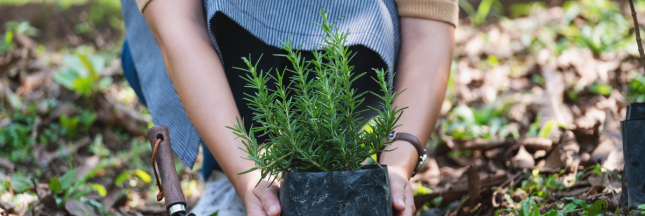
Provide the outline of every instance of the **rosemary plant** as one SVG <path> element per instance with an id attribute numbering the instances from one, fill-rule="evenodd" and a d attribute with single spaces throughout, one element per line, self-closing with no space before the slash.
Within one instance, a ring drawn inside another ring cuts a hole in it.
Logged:
<path id="1" fill-rule="evenodd" d="M 243 77 L 249 84 L 245 86 L 258 90 L 255 95 L 246 94 L 247 103 L 254 111 L 254 120 L 260 126 L 252 127 L 247 134 L 243 122 L 238 119 L 235 127 L 227 127 L 242 139 L 246 149 L 240 149 L 250 154 L 246 159 L 253 161 L 256 166 L 240 174 L 260 169 L 262 178 L 275 181 L 278 173 L 293 167 L 298 171 L 321 172 L 358 170 L 365 159 L 378 152 L 383 152 L 382 147 L 392 143 L 385 139 L 389 133 L 399 126 L 397 122 L 405 109 L 397 107 L 391 104 L 401 92 L 395 93 L 389 87 L 392 80 L 387 78 L 388 71 L 381 69 L 373 69 L 377 76 L 375 84 L 379 85 L 383 94 L 372 92 L 382 100 L 380 108 L 370 107 L 379 114 L 373 119 L 370 132 L 360 129 L 370 120 L 361 118 L 360 114 L 368 110 L 358 110 L 359 105 L 364 101 L 364 92 L 360 93 L 351 87 L 353 82 L 367 73 L 354 74 L 353 67 L 349 63 L 354 55 L 345 47 L 347 32 L 339 32 L 333 23 L 329 23 L 326 13 L 321 9 L 322 23 L 315 23 L 325 31 L 324 42 L 318 51 L 313 51 L 314 59 L 308 60 L 303 59 L 298 50 L 292 49 L 291 39 L 285 42 L 281 41 L 287 54 L 279 55 L 288 59 L 292 64 L 292 68 L 277 72 L 276 77 L 261 71 L 248 58 L 242 58 L 247 65 L 247 69 L 237 68 L 248 72 Z M 264 143 L 258 143 L 256 136 L 269 136 Z M 276 89 L 267 88 L 268 82 L 276 82 Z M 287 72 L 292 74 L 286 79 Z"/>

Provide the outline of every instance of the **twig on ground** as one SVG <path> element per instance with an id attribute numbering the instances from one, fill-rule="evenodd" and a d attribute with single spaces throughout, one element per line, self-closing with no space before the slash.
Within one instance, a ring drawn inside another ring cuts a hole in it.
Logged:
<path id="1" fill-rule="evenodd" d="M 468 182 L 468 189 L 470 197 L 470 207 L 473 208 L 480 201 L 481 183 L 479 175 L 479 168 L 475 165 L 471 165 L 468 170 L 467 172 Z"/>
<path id="2" fill-rule="evenodd" d="M 524 145 L 526 148 L 534 150 L 540 150 L 551 151 L 553 143 L 550 139 L 538 137 L 530 137 L 517 140 L 510 138 L 500 141 L 488 141 L 480 139 L 470 140 L 466 141 L 460 140 L 453 140 L 449 137 L 446 136 L 442 139 L 445 140 L 448 147 L 453 150 L 477 150 L 486 151 L 499 148 L 507 148 L 518 144 L 520 145 Z"/>
<path id="3" fill-rule="evenodd" d="M 638 24 L 635 8 L 634 10 L 633 0 L 628 0 L 630 7 L 634 24 L 634 29 L 636 37 L 638 49 L 639 51 L 641 63 L 644 67 L 645 65 L 645 55 L 642 44 L 640 35 L 640 31 L 639 22 Z"/>
<path id="4" fill-rule="evenodd" d="M 561 199 L 565 197 L 576 197 L 585 194 L 589 191 L 591 187 L 585 187 L 581 188 L 575 189 L 565 192 L 557 192 L 552 194 L 551 197 L 552 197 L 557 200 Z"/>
<path id="5" fill-rule="evenodd" d="M 444 206 L 455 201 L 459 199 L 464 195 L 468 194 L 469 190 L 468 185 L 459 185 L 446 191 L 439 191 L 432 193 L 428 194 L 424 194 L 418 195 L 414 197 L 415 205 L 418 209 L 422 206 L 427 202 L 429 202 L 438 197 L 442 196 L 442 201 L 440 206 Z M 500 175 L 491 175 L 480 178 L 480 184 L 482 189 L 488 188 L 500 185 L 508 180 L 508 176 L 506 174 Z"/>
<path id="6" fill-rule="evenodd" d="M 61 151 L 47 152 L 43 149 L 41 154 L 37 158 L 37 164 L 41 166 L 45 166 L 50 163 L 53 159 L 60 157 L 61 153 L 59 152 Z M 66 153 L 68 155 L 76 153 L 79 149 L 86 146 L 90 144 L 91 141 L 89 137 L 85 137 L 69 146 L 65 147 L 62 151 Z"/>

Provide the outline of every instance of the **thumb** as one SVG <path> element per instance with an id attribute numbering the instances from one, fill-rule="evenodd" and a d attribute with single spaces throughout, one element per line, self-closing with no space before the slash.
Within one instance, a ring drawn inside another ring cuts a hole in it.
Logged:
<path id="1" fill-rule="evenodd" d="M 279 216 L 281 212 L 281 208 L 278 196 L 279 190 L 277 186 L 271 184 L 269 188 L 269 183 L 264 181 L 256 188 L 259 190 L 254 190 L 255 195 L 261 200 L 262 204 L 264 210 L 268 216 Z"/>
<path id="2" fill-rule="evenodd" d="M 404 211 L 405 209 L 405 202 L 406 198 L 405 193 L 405 189 L 407 181 L 404 180 L 397 176 L 391 176 L 391 190 L 393 205 L 394 208 L 399 211 Z"/>

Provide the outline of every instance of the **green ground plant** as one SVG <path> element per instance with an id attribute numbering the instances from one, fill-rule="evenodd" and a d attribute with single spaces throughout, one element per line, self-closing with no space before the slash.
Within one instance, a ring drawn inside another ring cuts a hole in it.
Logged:
<path id="1" fill-rule="evenodd" d="M 484 24 L 489 16 L 490 12 L 494 9 L 499 13 L 503 12 L 503 7 L 499 0 L 482 0 L 476 10 L 470 3 L 469 1 L 465 0 L 459 0 L 458 3 L 461 8 L 467 13 L 470 18 L 473 25 L 478 26 Z"/>
<path id="2" fill-rule="evenodd" d="M 34 123 L 36 118 L 35 106 L 29 106 L 24 110 L 15 110 L 9 119 L 10 123 L 4 127 L 0 127 L 0 147 L 6 151 L 0 151 L 0 157 L 7 157 L 12 161 L 22 162 L 23 161 L 28 161 L 32 158 L 29 149 L 35 144 L 35 140 L 30 136 L 32 132 Z M 3 110 L 3 115 L 9 115 L 9 110 Z"/>
<path id="3" fill-rule="evenodd" d="M 548 138 L 554 128 L 560 127 L 566 129 L 566 126 L 565 126 L 561 124 L 556 120 L 551 120 L 546 122 L 540 127 L 541 118 L 542 118 L 540 113 L 538 113 L 534 122 L 530 125 L 528 130 L 526 134 L 527 137 L 535 137 Z"/>
<path id="4" fill-rule="evenodd" d="M 112 77 L 100 77 L 106 63 L 106 59 L 104 57 L 97 55 L 91 55 L 79 50 L 72 55 L 67 55 L 62 59 L 66 67 L 58 71 L 54 76 L 54 81 L 75 92 L 83 96 L 86 100 L 86 102 L 91 110 L 91 100 L 99 91 L 106 90 L 112 82 Z"/>
<path id="5" fill-rule="evenodd" d="M 291 168 L 301 171 L 341 171 L 358 170 L 365 159 L 379 151 L 384 146 L 392 143 L 383 138 L 397 127 L 397 122 L 405 108 L 394 107 L 391 102 L 402 92 L 393 92 L 389 87 L 388 72 L 381 69 L 374 69 L 377 76 L 375 80 L 383 93 L 368 92 L 358 93 L 350 84 L 367 73 L 355 73 L 349 63 L 353 55 L 345 45 L 348 32 L 341 32 L 330 23 L 325 12 L 321 10 L 323 22 L 318 24 L 325 32 L 325 42 L 319 51 L 313 51 L 314 59 L 308 60 L 302 58 L 298 50 L 294 50 L 290 40 L 282 43 L 287 55 L 278 55 L 288 59 L 292 64 L 292 68 L 278 73 L 275 77 L 264 71 L 257 71 L 257 67 L 249 59 L 243 58 L 249 68 L 243 70 L 248 73 L 243 77 L 248 83 L 247 87 L 257 90 L 256 94 L 247 96 L 248 105 L 254 110 L 254 119 L 260 126 L 253 127 L 248 134 L 243 124 L 239 122 L 233 127 L 228 127 L 242 140 L 247 149 L 241 149 L 249 154 L 247 159 L 255 162 L 256 166 L 242 174 L 260 169 L 264 178 L 273 176 L 274 181 L 278 173 Z M 378 112 L 371 126 L 371 133 L 360 129 L 370 120 L 361 118 L 359 114 L 367 110 L 358 110 L 358 106 L 364 101 L 363 95 L 371 93 L 382 99 L 381 108 L 369 107 Z M 261 146 L 255 138 L 258 132 L 269 139 Z M 272 81 L 276 83 L 276 89 L 269 89 L 265 86 Z M 287 71 L 292 75 L 288 78 Z M 310 75 L 316 78 L 309 79 Z"/>
<path id="6" fill-rule="evenodd" d="M 79 169 L 72 169 L 59 178 L 55 177 L 51 177 L 48 185 L 52 192 L 55 201 L 58 206 L 62 206 L 70 199 L 74 199 L 80 201 L 93 208 L 104 215 L 109 214 L 105 210 L 100 202 L 96 200 L 85 198 L 89 193 L 96 191 L 101 197 L 105 197 L 107 193 L 105 187 L 99 184 L 88 183 L 89 179 L 95 176 L 97 172 L 105 168 L 107 164 L 101 164 L 90 172 L 78 179 L 77 176 Z"/>
<path id="7" fill-rule="evenodd" d="M 546 214 L 540 214 L 538 209 L 538 205 L 533 199 L 529 199 L 522 201 L 520 210 L 508 209 L 500 210 L 496 212 L 496 216 L 503 212 L 509 212 L 514 214 L 517 216 L 561 216 L 570 215 L 576 213 L 582 213 L 583 216 L 594 216 L 603 215 L 604 212 L 607 211 L 607 202 L 603 200 L 599 200 L 591 205 L 588 204 L 583 200 L 571 197 L 567 197 L 562 199 L 565 200 L 571 201 L 571 202 L 558 209 L 550 209 Z"/>
<path id="8" fill-rule="evenodd" d="M 0 54 L 4 52 L 8 51 L 12 49 L 14 44 L 13 41 L 16 34 L 22 34 L 30 36 L 35 36 L 38 32 L 38 30 L 30 25 L 28 21 L 20 22 L 10 21 L 5 23 L 5 31 L 4 35 L 0 35 Z"/>
<path id="9" fill-rule="evenodd" d="M 517 130 L 508 126 L 509 120 L 503 116 L 510 104 L 504 103 L 499 107 L 500 102 L 496 101 L 496 102 L 488 104 L 480 109 L 473 108 L 463 105 L 458 106 L 451 110 L 445 122 L 442 126 L 445 133 L 454 139 L 463 140 L 468 140 L 478 138 L 482 138 L 488 140 L 501 140 L 510 135 L 516 138 L 519 138 L 519 134 Z"/>
<path id="10" fill-rule="evenodd" d="M 549 191 L 557 191 L 565 188 L 565 185 L 561 182 L 557 180 L 558 174 L 556 173 L 549 175 L 544 175 L 539 173 L 539 169 L 535 169 L 531 172 L 525 173 L 526 180 L 523 180 L 520 188 L 515 189 L 523 191 L 531 197 L 545 198 Z"/>

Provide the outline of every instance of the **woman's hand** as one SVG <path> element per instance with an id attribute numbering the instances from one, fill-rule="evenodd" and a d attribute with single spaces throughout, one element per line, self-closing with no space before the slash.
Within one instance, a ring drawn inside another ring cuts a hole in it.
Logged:
<path id="1" fill-rule="evenodd" d="M 410 216 L 415 214 L 416 208 L 414 203 L 413 192 L 410 184 L 408 178 L 410 177 L 406 175 L 407 171 L 404 171 L 403 168 L 393 166 L 392 168 L 388 166 L 388 170 L 390 182 L 393 204 L 393 210 L 399 211 L 394 215 L 401 216 Z"/>
<path id="2" fill-rule="evenodd" d="M 278 216 L 281 212 L 281 208 L 278 196 L 280 188 L 277 184 L 271 184 L 265 180 L 262 180 L 259 185 L 255 186 L 255 182 L 249 185 L 249 187 L 244 198 L 244 203 L 246 207 L 247 211 L 247 215 L 252 216 Z"/>
<path id="3" fill-rule="evenodd" d="M 395 210 L 395 215 L 400 216 L 412 216 L 416 211 L 414 203 L 413 194 L 409 179 L 418 162 L 417 152 L 413 145 L 405 141 L 396 141 L 391 145 L 385 147 L 385 150 L 392 150 L 396 148 L 396 150 L 389 152 L 384 152 L 381 154 L 380 163 L 387 165 L 391 189 L 393 208 Z"/>

